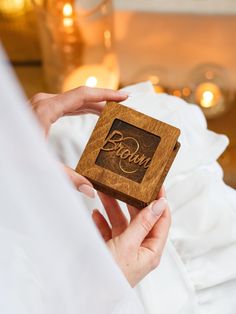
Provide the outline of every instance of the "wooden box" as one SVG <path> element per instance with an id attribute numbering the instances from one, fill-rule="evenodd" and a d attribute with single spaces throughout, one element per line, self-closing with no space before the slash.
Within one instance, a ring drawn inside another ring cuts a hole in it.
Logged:
<path id="1" fill-rule="evenodd" d="M 96 125 L 77 166 L 76 171 L 88 179 L 93 184 L 94 188 L 122 201 L 141 209 L 155 200 L 180 146 L 177 140 L 180 134 L 180 130 L 174 127 L 143 114 L 118 103 L 111 102 L 106 104 L 105 108 Z"/>

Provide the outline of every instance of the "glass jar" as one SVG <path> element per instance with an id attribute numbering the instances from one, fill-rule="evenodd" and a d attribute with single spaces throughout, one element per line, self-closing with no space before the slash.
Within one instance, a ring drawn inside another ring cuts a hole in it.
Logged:
<path id="1" fill-rule="evenodd" d="M 94 87 L 108 88 L 117 89 L 119 82 L 119 72 L 117 58 L 114 48 L 113 27 L 113 13 L 112 0 L 77 0 L 73 1 L 69 0 L 33 0 L 38 22 L 42 51 L 44 70 L 47 84 L 51 92 L 59 92 L 68 90 L 83 85 Z"/>
<path id="2" fill-rule="evenodd" d="M 189 101 L 198 104 L 201 108 L 205 115 L 208 119 L 215 118 L 223 114 L 229 110 L 231 106 L 233 101 L 234 95 L 230 80 L 227 69 L 223 67 L 216 64 L 209 63 L 200 65 L 193 69 L 188 79 L 188 83 L 189 87 L 192 91 L 188 100 Z"/>

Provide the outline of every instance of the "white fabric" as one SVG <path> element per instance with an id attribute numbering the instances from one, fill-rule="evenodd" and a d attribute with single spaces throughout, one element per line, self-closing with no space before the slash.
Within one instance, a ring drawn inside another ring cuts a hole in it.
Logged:
<path id="1" fill-rule="evenodd" d="M 3 56 L 0 50 L 0 110 L 0 172 L 1 176 L 0 187 L 0 314 L 88 314 L 124 314 L 143 313 L 142 307 L 123 275 L 113 261 L 102 240 L 98 234 L 86 211 L 81 194 L 75 191 L 65 175 L 59 167 L 46 146 L 43 135 L 25 102 L 24 98 L 9 68 L 3 62 Z"/>
<path id="2" fill-rule="evenodd" d="M 198 107 L 186 103 L 181 99 L 163 94 L 155 94 L 149 82 L 128 87 L 127 90 L 132 92 L 130 97 L 125 104 L 149 115 L 176 126 L 180 128 L 182 132 L 180 139 L 182 146 L 175 162 L 165 182 L 169 201 L 172 209 L 173 219 L 169 240 L 160 266 L 145 278 L 136 290 L 144 305 L 146 314 L 236 314 L 236 192 L 224 184 L 222 177 L 222 170 L 216 161 L 228 144 L 227 137 L 207 130 L 206 120 Z M 55 124 L 51 132 L 50 142 L 61 159 L 71 166 L 75 167 L 97 119 L 93 116 L 84 116 L 63 119 Z M 85 199 L 88 209 L 101 206 L 98 200 L 92 201 Z"/>

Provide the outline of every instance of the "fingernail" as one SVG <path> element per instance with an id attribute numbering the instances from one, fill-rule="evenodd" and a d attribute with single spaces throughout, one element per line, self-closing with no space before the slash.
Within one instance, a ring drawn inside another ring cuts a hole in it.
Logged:
<path id="1" fill-rule="evenodd" d="M 167 200 L 163 197 L 161 197 L 161 198 L 153 203 L 151 209 L 154 215 L 156 216 L 160 216 L 162 212 L 163 212 L 167 205 Z"/>
<path id="2" fill-rule="evenodd" d="M 85 195 L 90 198 L 95 198 L 95 193 L 94 189 L 90 186 L 86 184 L 83 184 L 79 186 L 78 189 L 79 191 Z"/>
<path id="3" fill-rule="evenodd" d="M 120 96 L 128 98 L 130 94 L 129 92 L 122 91 L 118 91 L 118 92 Z"/>
<path id="4" fill-rule="evenodd" d="M 92 217 L 99 211 L 95 209 L 92 211 Z"/>

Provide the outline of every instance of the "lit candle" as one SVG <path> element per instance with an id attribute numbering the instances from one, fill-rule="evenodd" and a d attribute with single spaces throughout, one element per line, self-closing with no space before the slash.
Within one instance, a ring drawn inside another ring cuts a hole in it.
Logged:
<path id="1" fill-rule="evenodd" d="M 182 92 L 183 96 L 187 98 L 188 97 L 190 96 L 191 92 L 190 88 L 186 87 L 185 86 L 182 90 Z"/>
<path id="2" fill-rule="evenodd" d="M 206 83 L 201 83 L 196 89 L 195 96 L 197 103 L 204 108 L 211 108 L 213 107 L 221 104 L 223 100 L 223 96 L 221 91 L 220 89 L 216 84 L 208 82 L 204 82 Z"/>
<path id="3" fill-rule="evenodd" d="M 182 96 L 181 90 L 177 89 L 175 89 L 175 91 L 174 89 L 172 93 L 173 95 L 174 96 L 181 98 Z"/>
<path id="4" fill-rule="evenodd" d="M 64 81 L 62 88 L 63 91 L 66 91 L 75 88 L 79 86 L 87 86 L 91 87 L 104 88 L 117 89 L 118 87 L 118 77 L 117 73 L 108 70 L 105 66 L 101 65 L 85 65 L 76 69 L 70 74 L 68 75 Z"/>
<path id="5" fill-rule="evenodd" d="M 159 77 L 156 75 L 150 75 L 149 77 L 149 81 L 151 82 L 156 93 L 164 93 L 164 89 L 160 84 L 159 86 L 160 81 Z"/>
<path id="6" fill-rule="evenodd" d="M 73 26 L 73 9 L 71 4 L 69 3 L 65 3 L 63 7 L 63 24 L 65 28 L 71 28 L 69 27 Z"/>

